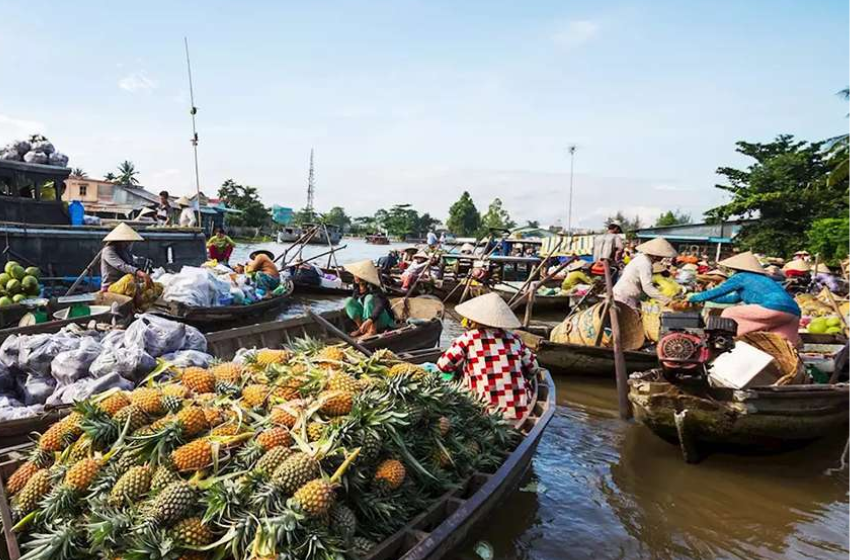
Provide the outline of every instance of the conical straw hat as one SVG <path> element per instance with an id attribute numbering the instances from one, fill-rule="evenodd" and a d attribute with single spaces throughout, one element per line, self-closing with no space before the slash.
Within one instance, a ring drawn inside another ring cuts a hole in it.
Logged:
<path id="1" fill-rule="evenodd" d="M 497 293 L 491 292 L 486 294 L 472 299 L 457 306 L 454 310 L 462 316 L 470 320 L 485 326 L 506 329 L 515 329 L 521 326 L 520 322 L 504 300 Z"/>
<path id="2" fill-rule="evenodd" d="M 178 206 L 187 206 L 187 207 L 191 205 L 190 201 L 187 197 L 183 196 L 184 197 L 180 197 L 177 201 Z"/>
<path id="3" fill-rule="evenodd" d="M 119 223 L 103 240 L 104 243 L 109 242 L 129 242 L 144 241 L 144 238 L 129 226 L 124 223 Z"/>
<path id="4" fill-rule="evenodd" d="M 807 272 L 811 270 L 811 266 L 805 261 L 801 259 L 794 259 L 783 266 L 783 270 L 789 271 L 787 270 L 802 272 Z"/>
<path id="5" fill-rule="evenodd" d="M 832 272 L 829 268 L 828 266 L 823 263 L 819 263 L 814 269 L 815 274 L 832 274 Z"/>
<path id="6" fill-rule="evenodd" d="M 658 237 L 643 243 L 637 246 L 636 250 L 648 255 L 665 258 L 677 257 L 678 253 L 666 239 Z"/>
<path id="7" fill-rule="evenodd" d="M 725 267 L 740 271 L 746 271 L 761 274 L 766 274 L 766 272 L 758 260 L 752 252 L 749 251 L 733 256 L 719 262 L 718 264 Z"/>
<path id="8" fill-rule="evenodd" d="M 364 280 L 369 283 L 380 287 L 381 283 L 379 273 L 377 269 L 371 260 L 364 260 L 344 265 L 343 268 L 356 277 Z"/>

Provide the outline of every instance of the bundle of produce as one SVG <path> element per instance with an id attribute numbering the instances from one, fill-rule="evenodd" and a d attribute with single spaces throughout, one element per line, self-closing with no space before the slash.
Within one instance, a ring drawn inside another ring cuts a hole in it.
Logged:
<path id="1" fill-rule="evenodd" d="M 42 287 L 39 282 L 41 271 L 36 267 L 31 267 L 25 268 L 15 261 L 8 261 L 0 275 L 0 307 L 8 306 L 13 304 L 22 302 L 25 299 L 38 296 L 41 292 Z"/>
<path id="2" fill-rule="evenodd" d="M 4 482 L 11 501 L 16 533 L 26 551 L 25 560 L 68 560 L 73 558 L 172 559 L 329 559 L 360 558 L 451 489 L 459 487 L 475 470 L 495 471 L 515 444 L 518 434 L 498 415 L 493 415 L 471 393 L 385 351 L 366 359 L 352 350 L 301 341 L 296 348 L 242 352 L 243 361 L 219 363 L 208 369 L 192 367 L 162 374 L 171 377 L 128 392 L 116 391 L 79 403 L 74 413 L 42 433 L 30 458 Z"/>
<path id="3" fill-rule="evenodd" d="M 158 298 L 162 295 L 164 288 L 162 284 L 148 279 L 143 279 L 133 274 L 126 274 L 116 282 L 109 286 L 108 292 L 129 297 L 133 299 L 134 309 L 141 311 L 145 311 L 149 309 Z"/>
<path id="4" fill-rule="evenodd" d="M 14 141 L 0 149 L 0 160 L 16 161 L 61 167 L 68 167 L 68 157 L 57 151 L 52 143 L 45 136 L 38 134 L 34 134 L 27 140 Z"/>
<path id="5" fill-rule="evenodd" d="M 10 335 L 0 346 L 0 421 L 36 415 L 43 411 L 43 405 L 69 404 L 111 388 L 131 389 L 157 367 L 158 359 L 178 363 L 208 364 L 211 358 L 206 352 L 206 338 L 194 327 L 143 313 L 125 330 L 112 330 L 110 325 L 94 325 L 92 329 L 70 325 L 53 334 Z"/>

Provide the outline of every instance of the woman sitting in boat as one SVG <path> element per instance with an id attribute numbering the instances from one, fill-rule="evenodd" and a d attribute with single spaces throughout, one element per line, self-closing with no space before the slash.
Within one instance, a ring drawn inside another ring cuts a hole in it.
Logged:
<path id="1" fill-rule="evenodd" d="M 353 337 L 362 337 L 371 336 L 392 329 L 395 325 L 389 300 L 382 287 L 378 270 L 370 259 L 345 265 L 342 267 L 354 276 L 354 288 L 352 296 L 345 300 L 344 307 L 347 316 L 359 327 L 349 334 Z"/>
<path id="2" fill-rule="evenodd" d="M 214 235 L 208 240 L 207 245 L 208 254 L 210 259 L 214 259 L 221 263 L 227 264 L 235 246 L 235 242 L 228 236 L 222 227 L 216 227 Z"/>
<path id="3" fill-rule="evenodd" d="M 562 283 L 561 288 L 562 292 L 570 292 L 580 284 L 590 285 L 594 285 L 594 280 L 586 274 L 591 267 L 591 263 L 582 259 L 577 259 L 569 264 L 566 269 L 567 273 Z"/>
<path id="4" fill-rule="evenodd" d="M 505 301 L 496 293 L 491 292 L 459 305 L 455 309 L 464 319 L 465 332 L 457 337 L 437 361 L 437 367 L 444 373 L 454 373 L 460 370 L 467 387 L 490 404 L 491 409 L 500 411 L 507 419 L 519 419 L 528 411 L 531 401 L 531 381 L 538 367 L 536 357 L 520 338 L 509 331 L 519 327 L 520 323 Z"/>
<path id="5" fill-rule="evenodd" d="M 403 273 L 401 277 L 403 290 L 408 290 L 420 275 L 427 269 L 430 264 L 430 257 L 425 252 L 419 251 L 413 257 L 413 261 Z"/>
<path id="6" fill-rule="evenodd" d="M 273 292 L 280 284 L 280 273 L 276 265 L 273 260 L 274 256 L 270 251 L 264 250 L 258 250 L 253 252 L 249 255 L 250 261 L 245 267 L 245 272 L 249 274 L 253 274 L 254 284 L 258 290 L 263 290 L 265 297 L 271 297 Z"/>
<path id="7" fill-rule="evenodd" d="M 109 286 L 128 274 L 136 275 L 144 279 L 150 279 L 144 271 L 133 265 L 133 256 L 131 252 L 132 244 L 138 241 L 144 241 L 143 237 L 130 227 L 123 223 L 119 223 L 103 240 L 104 246 L 101 253 L 101 289 L 104 291 L 108 290 Z"/>
<path id="8" fill-rule="evenodd" d="M 640 299 L 643 294 L 662 303 L 668 303 L 672 300 L 654 286 L 652 281 L 653 271 L 653 263 L 658 262 L 666 258 L 674 258 L 677 254 L 676 250 L 664 239 L 659 237 L 636 246 L 637 253 L 623 269 L 618 280 L 613 288 L 613 296 L 616 301 L 623 303 L 640 312 Z"/>
<path id="9" fill-rule="evenodd" d="M 778 283 L 767 276 L 766 272 L 752 252 L 745 252 L 719 262 L 719 265 L 735 272 L 730 278 L 715 288 L 687 296 L 690 303 L 710 302 L 730 304 L 744 303 L 725 309 L 720 316 L 734 320 L 738 323 L 737 336 L 757 331 L 778 333 L 793 343 L 800 341 L 798 332 L 801 314 L 800 308 L 790 294 Z"/>

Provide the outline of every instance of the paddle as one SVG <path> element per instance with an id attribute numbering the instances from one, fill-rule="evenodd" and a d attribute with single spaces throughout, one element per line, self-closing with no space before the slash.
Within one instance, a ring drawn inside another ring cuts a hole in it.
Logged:
<path id="1" fill-rule="evenodd" d="M 306 314 L 333 334 L 341 339 L 368 357 L 372 356 L 373 352 L 362 345 L 349 335 L 336 327 L 325 318 L 308 308 Z"/>
<path id="2" fill-rule="evenodd" d="M 95 256 L 94 258 L 82 272 L 65 294 L 66 297 L 71 295 L 77 288 L 82 281 L 83 278 L 87 275 L 90 270 L 100 259 L 102 252 L 102 248 Z"/>

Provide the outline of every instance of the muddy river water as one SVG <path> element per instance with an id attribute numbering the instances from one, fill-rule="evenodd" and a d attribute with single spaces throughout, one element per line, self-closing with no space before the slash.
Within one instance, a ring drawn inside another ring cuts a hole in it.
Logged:
<path id="1" fill-rule="evenodd" d="M 833 473 L 849 434 L 845 431 L 796 451 L 767 456 L 711 455 L 697 465 L 687 465 L 681 460 L 678 448 L 657 438 L 643 426 L 618 420 L 613 375 L 611 382 L 556 377 L 558 409 L 542 440 L 525 480 L 456 554 L 458 558 L 475 560 L 483 549 L 491 549 L 493 560 L 534 559 L 703 559 L 726 558 L 757 559 L 846 559 L 848 555 L 848 470 Z M 340 255 L 341 262 L 378 257 L 389 249 L 346 240 L 348 247 Z M 285 314 L 297 315 L 305 304 L 323 310 L 340 306 L 339 299 L 296 299 Z M 458 324 L 447 320 L 443 344 L 459 331 Z M 263 244 L 277 254 L 282 248 L 276 244 Z M 311 247 L 305 254 L 321 253 L 322 248 Z M 248 248 L 240 246 L 235 256 L 245 255 Z"/>

